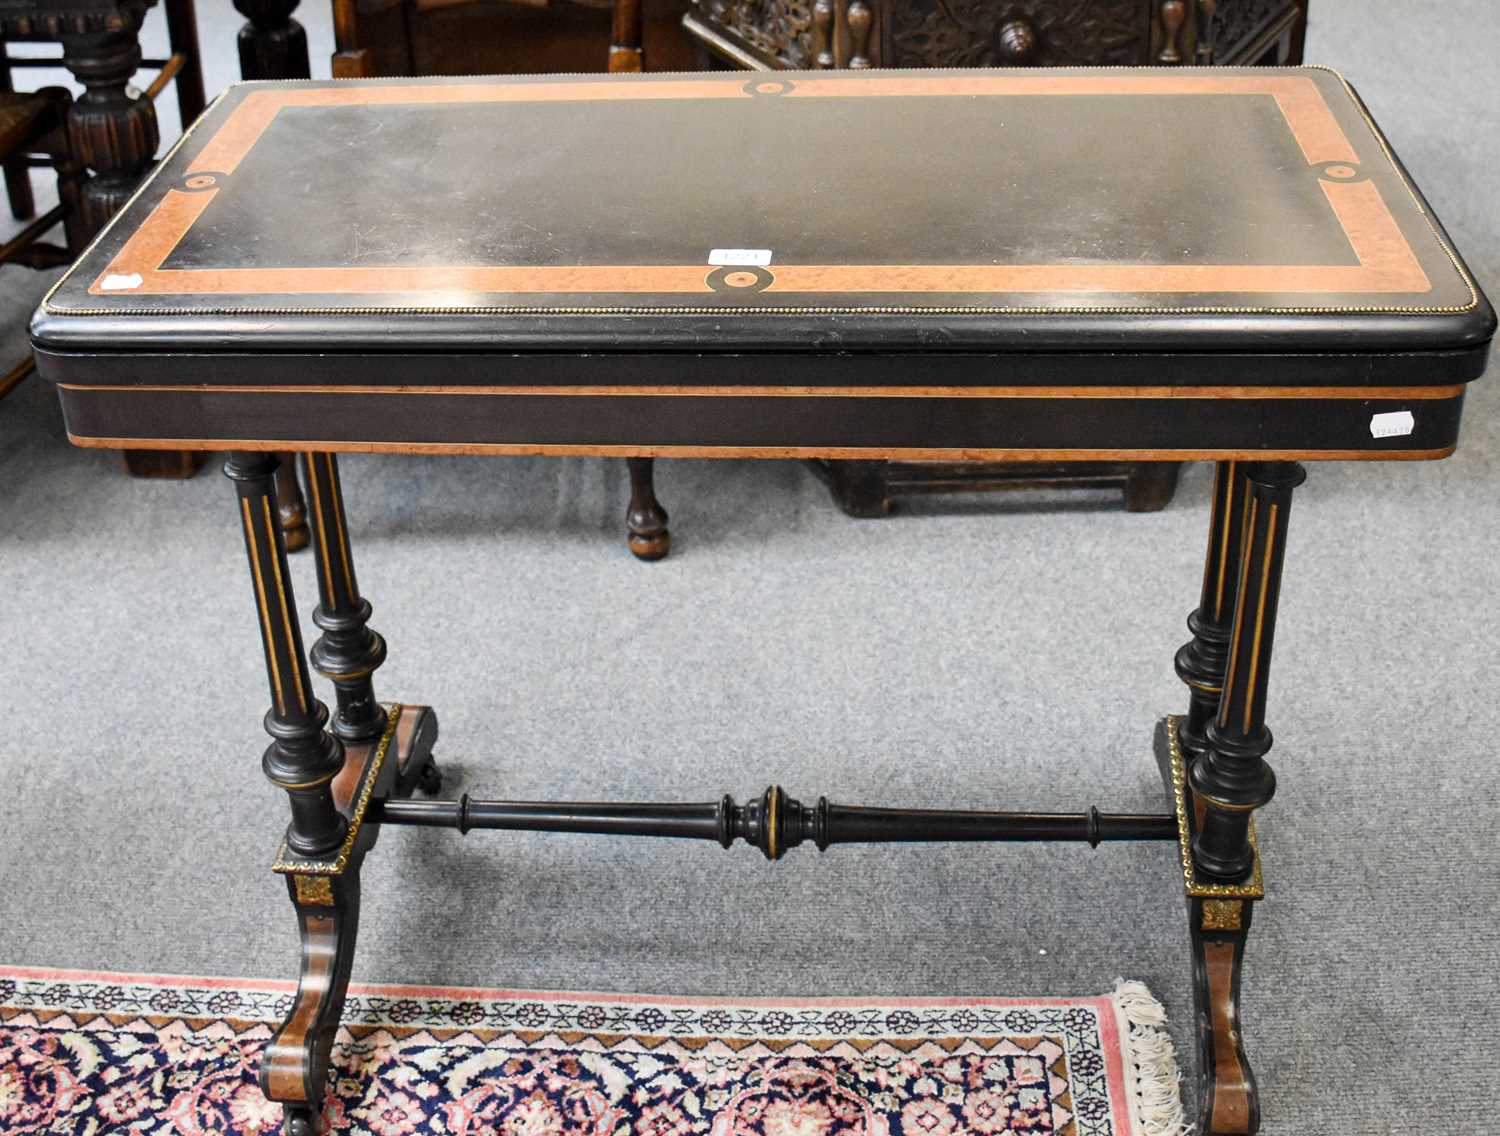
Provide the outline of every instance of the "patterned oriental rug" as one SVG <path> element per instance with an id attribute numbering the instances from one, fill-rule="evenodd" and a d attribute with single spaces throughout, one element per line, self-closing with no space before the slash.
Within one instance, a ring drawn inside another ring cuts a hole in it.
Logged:
<path id="1" fill-rule="evenodd" d="M 1083 999 L 722 1000 L 388 986 L 352 986 L 337 1044 L 323 1118 L 325 1133 L 379 1136 L 574 1136 L 958 1136 L 966 1133 L 1077 1136 L 1177 1136 L 1185 1131 L 1176 1066 L 1161 1007 L 1141 984 L 1121 982 L 1112 994 Z M 267 1135 L 279 1131 L 281 1107 L 266 1100 L 256 1082 L 261 1052 L 292 998 L 294 984 L 268 981 L 166 977 L 0 967 L 0 1133 Z"/>

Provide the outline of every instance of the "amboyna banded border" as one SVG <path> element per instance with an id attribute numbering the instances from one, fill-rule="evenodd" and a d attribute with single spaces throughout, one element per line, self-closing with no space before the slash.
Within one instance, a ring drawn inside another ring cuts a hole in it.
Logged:
<path id="1" fill-rule="evenodd" d="M 755 98 L 760 95 L 799 99 L 896 96 L 1231 95 L 1273 97 L 1310 166 L 1360 161 L 1316 83 L 1305 74 L 1080 73 L 986 73 L 963 75 L 894 74 L 850 80 L 799 76 L 795 80 L 686 77 L 661 81 L 612 82 L 580 81 L 279 87 L 251 90 L 190 164 L 184 177 L 205 183 L 190 193 L 172 187 L 87 290 L 95 296 L 189 295 L 414 296 L 462 311 L 472 295 L 652 295 L 704 297 L 715 292 L 715 270 L 706 265 L 376 266 L 362 267 L 162 269 L 163 263 L 220 191 L 216 180 L 233 172 L 284 107 L 461 103 Z M 1020 265 L 778 264 L 764 287 L 743 296 L 840 295 L 1134 294 L 1415 295 L 1431 292 L 1432 284 L 1373 181 L 1340 182 L 1321 177 L 1320 185 L 1359 262 L 1355 265 L 1024 264 Z"/>

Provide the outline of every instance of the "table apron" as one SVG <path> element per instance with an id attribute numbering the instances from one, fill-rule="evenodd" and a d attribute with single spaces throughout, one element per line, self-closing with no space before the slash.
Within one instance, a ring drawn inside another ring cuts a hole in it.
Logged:
<path id="1" fill-rule="evenodd" d="M 69 435 L 77 444 L 107 448 L 252 449 L 443 453 L 647 455 L 697 457 L 799 457 L 958 460 L 1281 458 L 1434 458 L 1446 456 L 1457 440 L 1464 388 L 1328 389 L 1308 398 L 1249 392 L 1213 397 L 1132 393 L 1128 388 L 1050 390 L 1043 395 L 1013 388 L 915 395 L 853 388 L 768 393 L 725 390 L 559 388 L 521 393 L 514 388 L 108 388 L 64 385 L 61 395 Z"/>

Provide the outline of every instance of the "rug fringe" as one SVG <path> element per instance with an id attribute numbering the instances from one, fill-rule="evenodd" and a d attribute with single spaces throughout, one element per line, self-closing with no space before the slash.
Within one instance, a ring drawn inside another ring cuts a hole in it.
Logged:
<path id="1" fill-rule="evenodd" d="M 1165 1028 L 1167 1016 L 1164 1008 L 1143 983 L 1117 978 L 1112 998 L 1117 1009 L 1129 1028 L 1129 1038 L 1123 1046 L 1134 1110 L 1142 1136 L 1186 1136 L 1193 1130 L 1186 1120 L 1180 1092 L 1181 1077 L 1171 1039 Z"/>

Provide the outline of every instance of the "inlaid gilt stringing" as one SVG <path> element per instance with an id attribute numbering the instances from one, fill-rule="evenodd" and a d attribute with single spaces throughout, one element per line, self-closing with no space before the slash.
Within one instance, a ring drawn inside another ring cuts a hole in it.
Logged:
<path id="1" fill-rule="evenodd" d="M 1186 785 L 1186 766 L 1178 739 L 1178 724 L 1183 716 L 1173 715 L 1167 718 L 1166 730 L 1172 778 L 1174 806 L 1178 824 L 1180 862 L 1187 895 L 1196 898 L 1242 899 L 1258 900 L 1264 898 L 1264 886 L 1254 820 L 1250 820 L 1249 839 L 1255 854 L 1253 870 L 1248 882 L 1236 884 L 1200 882 L 1195 871 L 1191 848 L 1191 829 L 1188 814 L 1189 803 Z"/>

